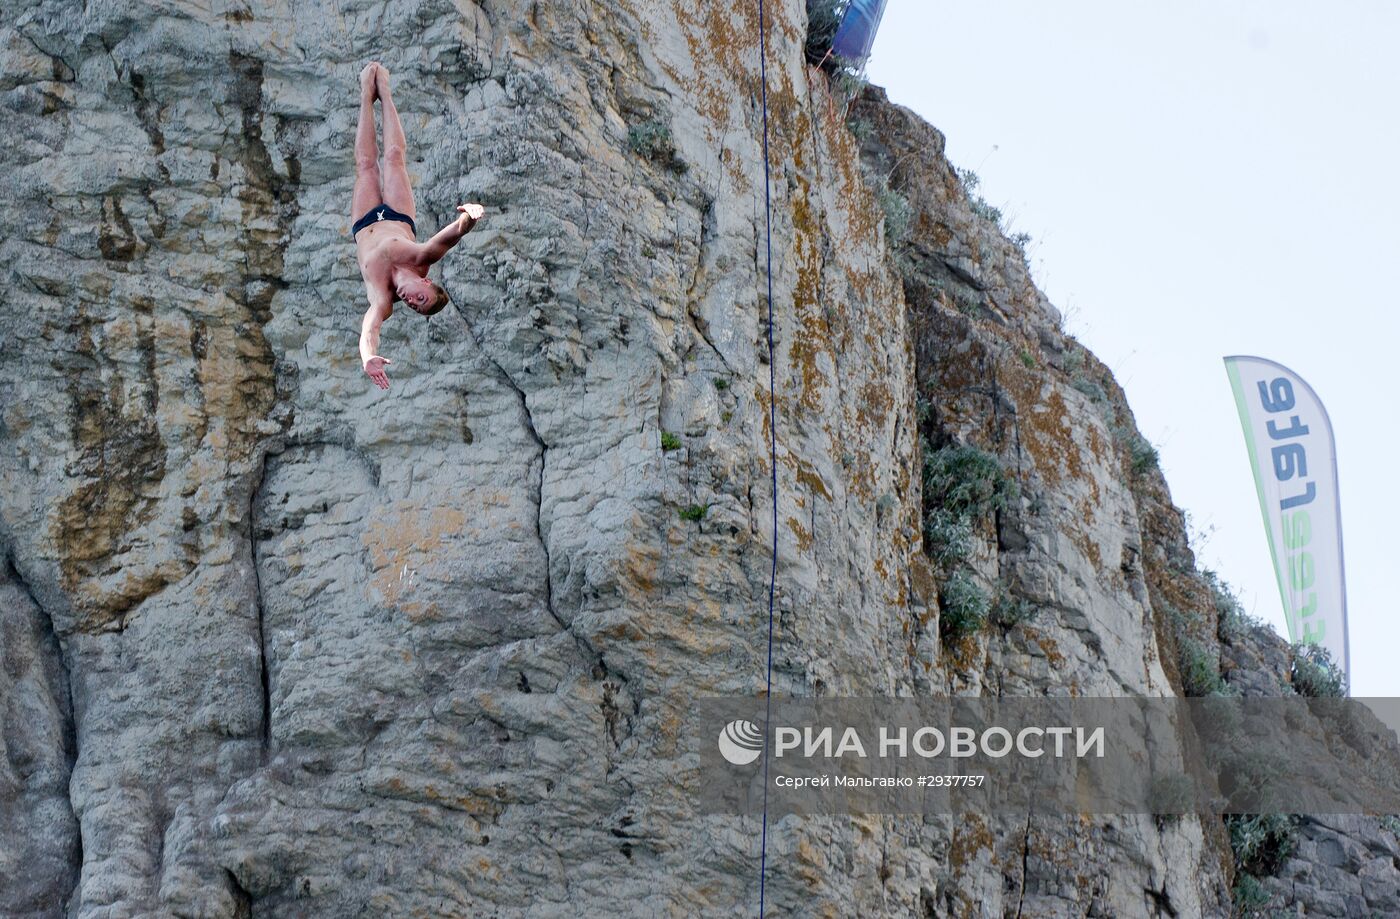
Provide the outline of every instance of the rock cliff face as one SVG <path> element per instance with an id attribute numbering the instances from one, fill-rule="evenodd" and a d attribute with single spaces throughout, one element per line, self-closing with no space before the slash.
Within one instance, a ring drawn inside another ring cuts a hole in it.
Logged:
<path id="1" fill-rule="evenodd" d="M 804 4 L 769 4 L 776 420 L 770 416 L 763 292 L 763 161 L 756 4 L 468 2 L 128 6 L 44 1 L 6 9 L 0 94 L 12 128 L 2 177 L 8 334 L 0 358 L 0 663 L 0 913 L 9 916 L 495 916 L 731 914 L 756 908 L 757 822 L 696 814 L 694 764 L 680 755 L 679 723 L 696 695 L 762 690 L 772 496 L 767 438 L 776 423 L 779 524 L 775 691 L 797 694 L 1170 694 L 1182 689 L 1172 611 L 1218 656 L 1214 598 L 1194 566 L 1181 521 L 1107 370 L 1063 333 L 1013 244 L 977 212 L 945 160 L 938 132 L 868 90 L 851 109 L 803 59 Z M 777 915 L 1228 915 L 1233 865 L 1219 821 L 861 817 L 778 821 L 770 836 L 770 900 Z M 489 214 L 440 269 L 454 305 L 427 322 L 402 311 L 384 327 L 394 389 L 383 395 L 361 374 L 355 347 L 363 294 L 348 234 L 357 71 L 376 57 L 394 72 L 423 228 L 447 221 L 459 201 L 480 200 Z M 926 545 L 925 455 L 956 444 L 993 454 L 1017 485 L 1013 498 L 969 526 L 960 576 L 1011 614 L 951 639 L 947 574 Z M 1295 879 L 1340 851 L 1394 888 L 1393 837 L 1368 824 L 1296 854 Z M 885 181 L 907 208 L 908 229 L 890 237 Z"/>

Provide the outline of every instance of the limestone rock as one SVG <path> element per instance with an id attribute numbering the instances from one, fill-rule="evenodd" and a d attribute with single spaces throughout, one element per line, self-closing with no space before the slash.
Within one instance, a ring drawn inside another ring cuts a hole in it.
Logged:
<path id="1" fill-rule="evenodd" d="M 1164 626 L 1170 607 L 1214 634 L 1210 600 L 1161 477 L 1135 457 L 1131 414 L 1106 369 L 1063 333 L 1012 244 L 976 212 L 944 157 L 938 133 L 870 89 L 853 109 L 874 126 L 862 144 L 845 122 L 846 103 L 803 58 L 804 3 L 767 4 L 775 361 L 768 358 L 757 6 L 692 2 L 331 2 L 210 7 L 40 1 L 8 7 L 0 33 L 0 99 L 12 128 L 0 179 L 8 334 L 0 350 L 0 713 L 0 913 L 81 917 L 721 915 L 754 908 L 757 822 L 696 813 L 696 766 L 683 755 L 679 724 L 696 696 L 763 689 L 770 542 L 778 541 L 774 690 L 794 694 L 1171 694 L 1181 687 Z M 1150 817 L 1011 820 L 868 816 L 776 821 L 770 828 L 770 900 L 775 915 L 1228 915 L 1229 855 L 1218 820 L 1160 826 Z M 428 321 L 400 313 L 383 330 L 394 388 L 382 394 L 362 375 L 355 347 L 363 293 L 348 232 L 358 69 L 377 56 L 394 74 L 423 230 L 445 223 L 461 200 L 480 200 L 488 215 L 438 269 L 454 306 Z M 1016 500 L 973 534 L 972 577 L 1035 613 L 944 647 L 939 585 L 923 543 L 922 438 L 992 450 L 1021 486 Z M 1394 902 L 1396 882 L 1370 828 L 1320 833 L 1292 870 L 1341 871 L 1356 882 L 1316 887 L 1317 908 Z M 888 238 L 870 163 L 898 161 L 891 175 L 912 213 L 908 239 Z M 778 533 L 772 531 L 769 432 L 777 431 Z M 639 127 L 669 138 L 662 155 L 633 142 Z"/>

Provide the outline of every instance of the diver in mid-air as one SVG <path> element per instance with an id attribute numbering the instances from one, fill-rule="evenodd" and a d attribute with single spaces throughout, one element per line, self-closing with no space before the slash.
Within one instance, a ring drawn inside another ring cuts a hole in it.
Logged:
<path id="1" fill-rule="evenodd" d="M 476 202 L 457 206 L 460 216 L 424 243 L 416 243 L 416 208 L 406 164 L 406 138 L 390 92 L 389 71 L 377 62 L 371 62 L 360 72 L 360 111 L 355 143 L 356 176 L 350 209 L 358 259 L 370 305 L 361 323 L 360 350 L 364 370 L 382 390 L 390 387 L 385 368 L 391 362 L 377 354 L 380 326 L 392 313 L 395 299 L 423 315 L 432 316 L 448 303 L 447 291 L 426 277 L 429 267 L 444 257 L 485 213 Z M 374 101 L 381 101 L 385 147 L 382 168 L 379 164 L 375 133 Z"/>

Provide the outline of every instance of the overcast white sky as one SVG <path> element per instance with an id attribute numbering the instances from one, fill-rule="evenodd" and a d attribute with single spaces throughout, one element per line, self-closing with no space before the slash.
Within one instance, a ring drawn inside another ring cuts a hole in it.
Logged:
<path id="1" fill-rule="evenodd" d="M 1257 354 L 1291 367 L 1312 385 L 1327 406 L 1336 432 L 1348 588 L 1353 695 L 1400 696 L 1398 607 L 1383 578 L 1398 565 L 1388 521 L 1397 508 L 1395 464 L 1400 457 L 1395 376 L 1400 365 L 1395 268 L 1400 247 L 1400 3 L 1299 0 L 1148 3 L 1137 0 L 987 0 L 958 4 L 890 0 L 868 68 L 869 79 L 946 133 L 950 160 L 981 174 L 981 193 L 1034 239 L 1029 248 L 1036 280 L 1067 317 L 1069 330 L 1109 365 L 1125 388 L 1142 431 L 1158 448 L 1174 500 L 1191 514 L 1200 560 L 1238 588 L 1246 608 L 1287 634 L 1238 417 L 1221 359 L 1227 354 Z"/>

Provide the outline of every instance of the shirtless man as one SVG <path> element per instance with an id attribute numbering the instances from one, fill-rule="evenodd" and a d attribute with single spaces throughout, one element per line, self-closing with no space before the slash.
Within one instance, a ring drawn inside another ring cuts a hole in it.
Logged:
<path id="1" fill-rule="evenodd" d="M 364 370 L 381 390 L 390 388 L 385 369 L 391 362 L 377 354 L 381 324 L 392 314 L 395 299 L 423 315 L 430 316 L 441 310 L 449 300 L 445 289 L 426 277 L 429 267 L 444 257 L 485 213 L 483 207 L 474 203 L 457 206 L 460 216 L 422 244 L 416 242 L 416 208 L 406 164 L 406 138 L 390 92 L 389 71 L 377 62 L 371 62 L 360 72 L 361 104 L 355 144 L 356 174 L 351 207 L 357 257 L 370 304 L 362 322 L 359 348 Z M 375 133 L 374 99 L 381 101 L 385 150 L 382 171 L 379 164 Z"/>

